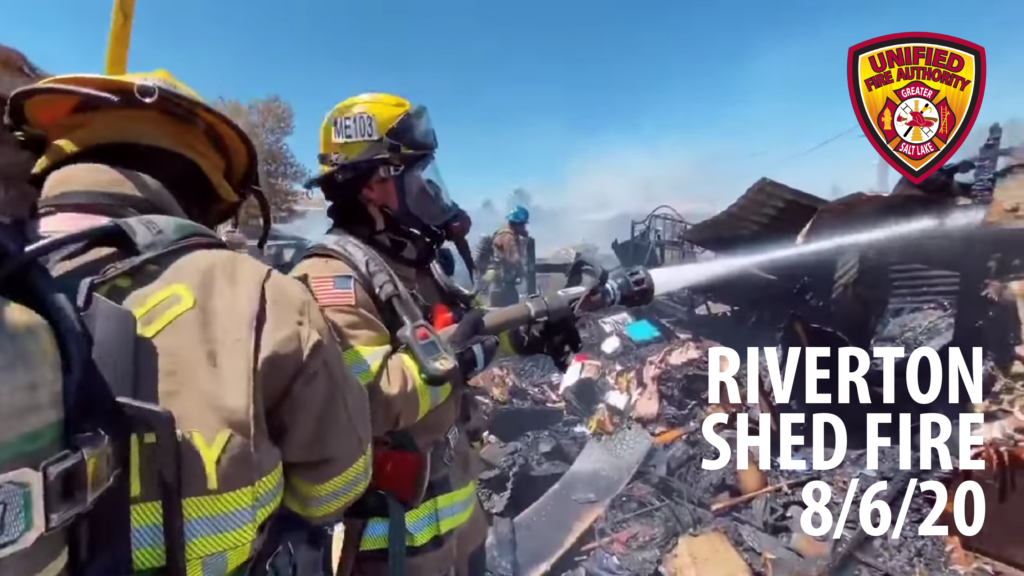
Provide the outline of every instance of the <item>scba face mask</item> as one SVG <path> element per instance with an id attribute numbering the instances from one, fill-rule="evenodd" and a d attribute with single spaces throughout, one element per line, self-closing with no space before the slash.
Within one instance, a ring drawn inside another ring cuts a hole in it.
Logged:
<path id="1" fill-rule="evenodd" d="M 404 223 L 414 228 L 431 227 L 443 229 L 458 216 L 461 210 L 450 198 L 433 157 L 429 156 L 402 169 L 397 170 L 391 169 L 398 194 L 399 208 L 395 216 Z"/>

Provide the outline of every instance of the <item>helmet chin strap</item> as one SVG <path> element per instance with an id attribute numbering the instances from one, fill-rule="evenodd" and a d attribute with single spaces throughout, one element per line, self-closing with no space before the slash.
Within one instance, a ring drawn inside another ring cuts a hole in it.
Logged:
<path id="1" fill-rule="evenodd" d="M 430 226 L 422 230 L 407 225 L 394 216 L 389 210 L 382 211 L 384 223 L 384 229 L 380 232 L 372 235 L 369 240 L 378 248 L 400 263 L 416 268 L 426 268 L 437 256 L 437 252 L 444 241 L 444 236 Z"/>
<path id="2" fill-rule="evenodd" d="M 388 209 L 381 210 L 384 223 L 383 233 L 374 236 L 385 236 L 386 240 L 374 243 L 381 249 L 400 262 L 413 267 L 427 267 L 437 258 L 438 252 L 446 241 L 451 241 L 462 259 L 470 275 L 471 279 L 475 281 L 475 268 L 472 251 L 467 239 L 468 231 L 472 224 L 467 213 L 458 207 L 453 216 L 441 227 L 427 225 L 421 222 L 414 227 Z"/>

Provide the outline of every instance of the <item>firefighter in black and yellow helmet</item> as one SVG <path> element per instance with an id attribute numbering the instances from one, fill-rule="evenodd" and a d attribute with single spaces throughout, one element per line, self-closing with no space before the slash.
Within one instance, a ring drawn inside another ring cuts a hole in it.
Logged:
<path id="1" fill-rule="evenodd" d="M 324 242 L 311 248 L 291 273 L 305 280 L 346 347 L 345 361 L 370 392 L 374 437 L 374 475 L 370 490 L 347 518 L 339 575 L 379 575 L 403 572 L 414 575 L 456 574 L 462 576 L 482 574 L 487 521 L 477 499 L 475 479 L 482 470 L 474 444 L 481 431 L 475 419 L 475 400 L 467 391 L 468 380 L 491 361 L 500 348 L 527 353 L 547 353 L 563 361 L 578 346 L 579 336 L 572 324 L 561 330 L 518 331 L 502 339 L 482 336 L 482 310 L 473 308 L 466 295 L 447 288 L 433 265 L 445 241 L 452 241 L 471 260 L 465 241 L 471 223 L 465 213 L 449 197 L 436 167 L 437 139 L 426 109 L 394 95 L 371 93 L 352 97 L 337 104 L 327 115 L 320 132 L 320 175 L 315 181 L 328 202 L 332 226 Z M 454 333 L 442 339 L 439 332 L 455 322 Z"/>
<path id="2" fill-rule="evenodd" d="M 211 228 L 228 220 L 254 190 L 257 160 L 252 142 L 238 126 L 165 71 L 148 74 L 57 76 L 13 92 L 7 105 L 5 124 L 40 156 L 31 178 L 40 191 L 37 228 L 43 240 L 27 253 L 51 252 L 47 264 L 72 302 L 78 301 L 92 333 L 96 367 L 113 396 L 125 398 L 106 415 L 120 414 L 126 426 L 99 427 L 114 453 L 105 466 L 65 467 L 78 474 L 47 486 L 54 472 L 32 468 L 32 459 L 21 459 L 24 475 L 36 474 L 48 514 L 28 518 L 38 540 L 18 549 L 0 548 L 0 574 L 57 574 L 68 560 L 71 575 L 157 573 L 174 576 L 278 573 L 287 548 L 276 535 L 335 523 L 369 484 L 371 430 L 366 392 L 345 367 L 336 338 L 304 286 L 250 257 L 230 250 Z M 21 434 L 36 434 L 47 418 L 8 413 L 21 404 L 0 401 L 0 421 L 19 423 Z M 75 419 L 77 403 L 66 416 L 68 433 L 92 432 Z M 61 552 L 68 527 L 71 553 Z M 10 269 L 0 267 L 0 282 L 12 277 Z M 84 398 L 82 404 L 98 404 L 101 398 Z M 113 483 L 101 493 L 105 477 Z"/>

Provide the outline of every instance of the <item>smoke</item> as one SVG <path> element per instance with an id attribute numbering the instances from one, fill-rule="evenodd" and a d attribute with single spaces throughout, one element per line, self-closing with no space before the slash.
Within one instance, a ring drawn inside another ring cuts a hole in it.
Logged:
<path id="1" fill-rule="evenodd" d="M 991 122 L 983 122 L 979 120 L 973 127 L 972 131 L 964 141 L 961 147 L 954 156 L 955 160 L 971 158 L 976 156 L 979 149 L 988 137 Z M 1024 145 L 1024 119 L 1013 118 L 999 123 L 1003 131 L 1001 143 L 1001 147 L 1018 147 Z"/>
<path id="2" fill-rule="evenodd" d="M 725 207 L 714 201 L 724 191 L 722 181 L 715 181 L 691 151 L 675 146 L 652 146 L 644 149 L 624 153 L 620 150 L 592 154 L 570 161 L 562 176 L 555 181 L 525 190 L 493 194 L 475 206 L 464 206 L 473 218 L 475 232 L 486 235 L 504 224 L 505 217 L 513 205 L 522 204 L 531 211 L 530 232 L 536 241 L 538 256 L 546 256 L 562 248 L 584 244 L 595 245 L 602 253 L 610 253 L 612 240 L 629 238 L 631 221 L 642 218 L 660 204 L 670 205 L 690 221 L 698 221 Z"/>
<path id="3" fill-rule="evenodd" d="M 652 146 L 630 152 L 612 151 L 591 154 L 570 161 L 560 177 L 551 182 L 526 189 L 518 188 L 499 190 L 480 198 L 464 198 L 457 189 L 451 191 L 454 198 L 470 215 L 473 221 L 472 241 L 503 226 L 510 208 L 519 203 L 530 210 L 529 231 L 535 239 L 538 257 L 548 256 L 560 249 L 583 244 L 595 245 L 602 253 L 610 254 L 612 240 L 629 238 L 631 221 L 643 218 L 658 205 L 668 204 L 690 221 L 699 221 L 722 209 L 746 187 L 737 183 L 735 187 L 712 175 L 692 151 L 676 146 Z M 307 237 L 320 236 L 330 224 L 324 212 L 312 212 L 295 222 L 281 226 L 284 230 Z"/>
<path id="4" fill-rule="evenodd" d="M 745 162 L 743 158 L 728 157 L 724 162 L 711 159 L 708 151 L 684 146 L 652 144 L 624 152 L 618 148 L 586 155 L 570 162 L 561 181 L 529 188 L 525 204 L 531 211 L 530 231 L 537 241 L 538 255 L 542 256 L 564 247 L 585 243 L 595 245 L 603 252 L 609 252 L 612 240 L 629 238 L 631 220 L 641 219 L 661 203 L 671 206 L 693 223 L 711 216 L 727 207 L 761 176 L 769 176 L 783 183 L 827 199 L 831 196 L 873 189 L 878 179 L 877 154 L 863 138 L 857 139 L 852 135 L 848 142 L 837 143 L 835 150 L 823 150 L 778 169 L 772 169 L 776 161 L 769 157 L 763 162 Z M 474 232 L 485 234 L 497 228 L 513 203 L 514 193 L 495 193 L 475 207 L 465 206 L 474 220 Z M 979 120 L 954 159 L 974 157 L 986 138 L 991 121 Z M 1004 147 L 1024 145 L 1024 119 L 1012 118 L 1001 122 Z M 890 190 L 900 176 L 890 169 L 887 180 Z"/>
<path id="5" fill-rule="evenodd" d="M 671 206 L 693 223 L 715 214 L 730 204 L 762 175 L 824 198 L 872 189 L 877 179 L 877 154 L 862 137 L 859 144 L 837 143 L 834 150 L 823 150 L 773 171 L 771 160 L 741 170 L 708 159 L 707 151 L 696 151 L 685 146 L 652 144 L 624 151 L 618 147 L 591 153 L 569 161 L 560 178 L 525 189 L 496 190 L 482 198 L 466 198 L 453 189 L 453 196 L 473 218 L 473 241 L 503 226 L 508 211 L 515 204 L 525 205 L 531 212 L 530 232 L 536 240 L 538 256 L 545 257 L 563 248 L 589 244 L 609 254 L 611 241 L 628 239 L 631 221 L 641 219 L 662 203 Z M 285 230 L 308 237 L 317 237 L 327 230 L 329 223 L 324 212 L 313 212 L 294 223 L 282 226 Z M 974 157 L 986 137 L 991 121 L 979 120 L 954 159 Z M 1013 118 L 1003 122 L 1003 147 L 1024 145 L 1024 120 Z M 889 188 L 897 182 L 899 175 L 890 169 L 888 176 Z M 857 157 L 843 155 L 854 150 L 848 146 L 864 147 Z"/>

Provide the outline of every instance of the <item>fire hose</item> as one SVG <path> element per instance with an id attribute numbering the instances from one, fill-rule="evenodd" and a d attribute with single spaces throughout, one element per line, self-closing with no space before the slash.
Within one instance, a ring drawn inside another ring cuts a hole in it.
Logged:
<path id="1" fill-rule="evenodd" d="M 576 260 L 568 270 L 566 287 L 546 296 L 534 295 L 515 305 L 491 309 L 483 315 L 483 334 L 497 336 L 506 331 L 534 325 L 552 325 L 577 319 L 582 313 L 600 310 L 614 306 L 636 307 L 651 303 L 654 295 L 654 285 L 652 275 L 643 267 L 616 268 L 610 272 L 585 260 Z M 425 382 L 432 386 L 441 386 L 453 380 L 459 367 L 448 341 L 458 325 L 451 325 L 439 331 L 425 321 L 409 298 L 398 298 L 395 302 L 403 326 L 397 331 L 397 339 L 416 360 Z"/>
<path id="2" fill-rule="evenodd" d="M 578 318 L 581 313 L 596 311 L 619 305 L 631 308 L 646 305 L 653 301 L 654 283 L 649 271 L 640 266 L 620 268 L 609 271 L 585 260 L 577 260 L 567 273 L 567 287 L 550 294 L 530 296 L 520 303 L 505 307 L 490 309 L 483 317 L 485 334 L 496 335 L 514 329 L 532 325 L 563 322 L 570 318 Z M 443 330 L 442 335 L 448 336 L 450 332 Z"/>
<path id="3" fill-rule="evenodd" d="M 531 296 L 519 304 L 488 310 L 483 317 L 483 334 L 495 336 L 507 331 L 529 326 L 575 321 L 581 313 L 599 310 L 617 305 L 636 307 L 650 303 L 655 295 L 651 274 L 642 267 L 619 268 L 610 272 L 584 260 L 577 260 L 567 272 L 567 287 L 546 296 Z M 433 386 L 445 385 L 453 380 L 459 367 L 448 340 L 457 328 L 457 323 L 438 331 L 412 309 L 413 305 L 401 297 L 396 304 L 403 324 L 396 335 L 398 339 L 416 360 L 425 382 Z M 421 455 L 402 449 L 388 450 L 375 448 L 374 470 L 393 469 L 396 473 L 374 474 L 378 478 L 392 477 L 402 479 L 396 485 L 376 487 L 395 496 L 408 506 L 419 499 L 425 486 L 424 462 Z"/>
<path id="4" fill-rule="evenodd" d="M 642 427 L 627 424 L 608 438 L 592 438 L 566 474 L 537 501 L 512 520 L 497 519 L 495 527 L 486 542 L 488 572 L 502 576 L 539 576 L 546 573 L 604 510 L 635 473 L 651 445 L 652 439 Z M 531 296 L 518 304 L 491 310 L 484 315 L 484 330 L 492 335 L 530 325 L 562 322 L 579 317 L 580 313 L 596 311 L 618 305 L 632 308 L 652 303 L 654 295 L 654 282 L 649 272 L 643 267 L 620 268 L 610 271 L 583 260 L 577 260 L 567 273 L 567 287 L 546 296 Z"/>

